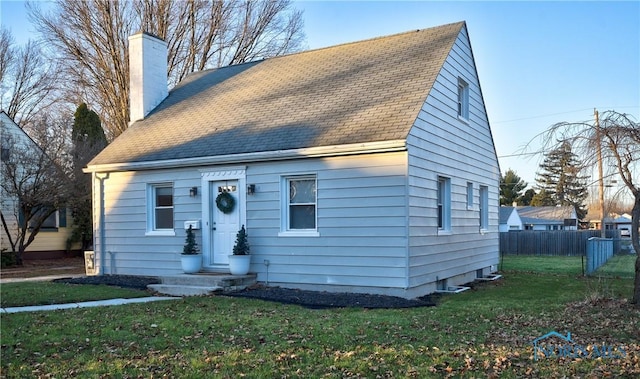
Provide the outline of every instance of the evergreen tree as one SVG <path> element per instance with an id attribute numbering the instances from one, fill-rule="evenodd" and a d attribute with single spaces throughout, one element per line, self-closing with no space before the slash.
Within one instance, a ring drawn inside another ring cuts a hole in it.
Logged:
<path id="1" fill-rule="evenodd" d="M 587 213 L 583 205 L 588 194 L 585 182 L 586 176 L 580 176 L 582 165 L 576 154 L 572 153 L 572 146 L 567 142 L 565 142 L 556 149 L 549 152 L 540 166 L 541 171 L 537 175 L 536 181 L 538 189 L 545 194 L 538 193 L 536 203 L 547 203 L 550 198 L 553 203 L 548 205 L 570 206 L 574 207 L 579 219 L 582 219 Z"/>
<path id="2" fill-rule="evenodd" d="M 552 206 L 556 205 L 555 201 L 554 200 L 545 189 L 542 189 L 541 191 L 532 196 L 530 203 L 531 206 Z"/>
<path id="3" fill-rule="evenodd" d="M 526 191 L 525 192 L 521 198 L 520 203 L 521 205 L 526 206 L 532 205 L 532 201 L 533 199 L 536 195 L 536 193 L 534 189 L 531 188 Z"/>
<path id="4" fill-rule="evenodd" d="M 82 103 L 78 107 L 74 115 L 74 123 L 72 131 L 72 138 L 74 143 L 87 142 L 90 146 L 97 145 L 101 145 L 103 148 L 106 144 L 106 138 L 98 115 L 87 107 L 86 103 Z"/>
<path id="5" fill-rule="evenodd" d="M 196 255 L 198 252 L 197 244 L 195 238 L 195 234 L 193 230 L 191 225 L 190 225 L 186 232 L 186 235 L 185 244 L 183 248 L 183 254 L 186 255 Z"/>
<path id="6" fill-rule="evenodd" d="M 500 179 L 500 205 L 512 205 L 514 202 L 520 204 L 523 196 L 522 191 L 526 188 L 528 184 L 524 181 L 510 168 Z"/>
<path id="7" fill-rule="evenodd" d="M 74 115 L 74 122 L 72 131 L 73 151 L 73 187 L 76 192 L 70 201 L 69 206 L 73 219 L 74 228 L 67 242 L 67 248 L 70 249 L 73 243 L 80 242 L 82 250 L 88 249 L 91 245 L 93 237 L 93 225 L 91 201 L 91 188 L 90 175 L 86 174 L 81 171 L 91 159 L 108 144 L 98 115 L 88 108 L 86 104 L 82 103 L 78 107 Z"/>
<path id="8" fill-rule="evenodd" d="M 246 231 L 244 224 L 241 228 L 237 234 L 235 244 L 233 248 L 233 255 L 248 255 L 250 252 L 250 248 Z"/>

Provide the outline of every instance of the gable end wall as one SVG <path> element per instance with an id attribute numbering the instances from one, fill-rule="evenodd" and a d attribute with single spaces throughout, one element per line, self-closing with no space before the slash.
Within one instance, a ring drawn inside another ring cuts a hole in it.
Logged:
<path id="1" fill-rule="evenodd" d="M 477 270 L 483 270 L 483 275 L 493 271 L 499 260 L 498 217 L 498 195 L 499 169 L 466 29 L 463 28 L 432 89 L 411 131 L 407 142 L 409 153 L 409 223 L 410 227 L 409 250 L 409 287 L 421 288 L 420 292 L 433 292 L 436 288 L 436 281 L 447 279 L 447 285 L 460 285 L 475 279 Z M 447 233 L 439 232 L 437 216 L 437 176 L 451 178 L 451 231 Z M 469 84 L 469 121 L 463 121 L 457 118 L 457 86 L 459 77 Z M 489 226 L 487 231 L 480 231 L 479 189 L 481 185 L 489 188 Z M 473 207 L 467 208 L 467 182 L 473 183 Z"/>

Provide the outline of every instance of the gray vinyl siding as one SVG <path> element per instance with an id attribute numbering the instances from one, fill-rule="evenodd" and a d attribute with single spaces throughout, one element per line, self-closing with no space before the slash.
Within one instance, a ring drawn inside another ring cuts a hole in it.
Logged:
<path id="1" fill-rule="evenodd" d="M 304 159 L 246 165 L 247 183 L 256 185 L 256 193 L 247 197 L 247 228 L 252 249 L 252 272 L 258 273 L 258 279 L 269 283 L 371 287 L 405 288 L 407 267 L 406 152 L 315 159 Z M 106 216 L 105 221 L 106 239 L 105 272 L 118 274 L 165 275 L 180 273 L 179 254 L 184 243 L 184 220 L 202 219 L 202 196 L 189 197 L 189 187 L 201 185 L 201 172 L 217 170 L 213 167 L 150 171 L 111 173 L 105 181 Z M 317 227 L 320 237 L 279 236 L 281 229 L 281 187 L 282 177 L 313 173 L 317 178 Z M 174 236 L 147 235 L 147 185 L 156 183 L 174 183 Z M 202 231 L 196 231 L 197 243 L 202 244 Z M 270 261 L 268 279 L 266 273 L 265 258 Z M 96 250 L 99 250 L 99 229 L 96 233 Z"/>
<path id="2" fill-rule="evenodd" d="M 319 159 L 309 159 L 251 165 L 247 170 L 247 182 L 256 184 L 256 193 L 248 197 L 247 212 L 247 221 L 253 252 L 252 272 L 258 272 L 258 280 L 267 280 L 267 268 L 261 263 L 269 259 L 268 282 L 294 286 L 298 284 L 318 285 L 403 288 L 406 283 L 406 160 L 406 152 L 381 154 Z M 281 229 L 280 211 L 281 195 L 281 178 L 308 174 L 317 175 L 317 229 L 320 237 L 277 236 Z"/>
<path id="3" fill-rule="evenodd" d="M 105 235 L 106 253 L 102 262 L 100 252 L 99 208 L 94 209 L 95 240 L 94 249 L 97 253 L 98 264 L 104 263 L 104 273 L 111 274 L 160 275 L 176 274 L 181 272 L 180 255 L 185 238 L 184 221 L 201 218 L 200 197 L 189 197 L 189 187 L 200 186 L 200 172 L 192 168 L 190 169 L 129 172 L 113 172 L 104 180 L 105 190 Z M 147 185 L 159 183 L 172 183 L 174 191 L 174 236 L 154 235 L 147 235 Z M 94 180 L 94 194 L 99 198 L 100 187 L 99 180 Z M 201 231 L 197 231 L 198 238 L 201 238 Z"/>
<path id="4" fill-rule="evenodd" d="M 482 269 L 487 272 L 498 263 L 498 191 L 499 169 L 472 55 L 464 27 L 418 116 L 407 140 L 409 169 L 409 287 L 417 287 L 444 279 L 451 279 L 448 285 L 458 285 L 475 276 L 475 270 Z M 437 176 L 451 178 L 451 232 L 439 233 L 437 223 Z M 469 120 L 464 121 L 457 118 L 457 85 L 459 76 L 469 84 Z M 481 185 L 489 187 L 489 226 L 487 232 L 480 232 L 479 189 Z M 467 182 L 473 183 L 473 207 L 467 209 Z"/>

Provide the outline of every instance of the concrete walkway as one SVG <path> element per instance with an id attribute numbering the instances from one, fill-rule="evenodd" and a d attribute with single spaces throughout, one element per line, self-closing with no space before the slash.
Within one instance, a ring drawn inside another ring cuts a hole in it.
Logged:
<path id="1" fill-rule="evenodd" d="M 28 312 L 45 311 L 65 309 L 84 308 L 103 306 L 124 305 L 124 304 L 141 303 L 169 300 L 182 299 L 179 297 L 143 297 L 139 298 L 132 298 L 128 299 L 120 298 L 104 300 L 93 301 L 74 303 L 57 304 L 33 306 L 14 307 L 0 308 L 0 313 L 13 313 Z"/>

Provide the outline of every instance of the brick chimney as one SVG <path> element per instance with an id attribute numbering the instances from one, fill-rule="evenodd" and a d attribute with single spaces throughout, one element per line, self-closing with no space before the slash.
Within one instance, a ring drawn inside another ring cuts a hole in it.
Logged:
<path id="1" fill-rule="evenodd" d="M 130 125 L 134 122 L 145 118 L 168 94 L 167 70 L 167 43 L 159 38 L 144 32 L 140 32 L 129 37 L 130 96 Z"/>

